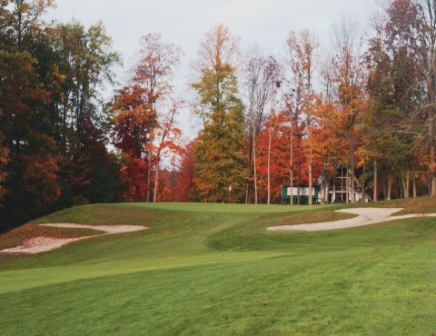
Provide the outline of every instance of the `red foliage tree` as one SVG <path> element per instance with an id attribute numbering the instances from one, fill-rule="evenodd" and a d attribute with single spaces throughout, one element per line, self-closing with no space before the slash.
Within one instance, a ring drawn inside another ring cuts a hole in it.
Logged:
<path id="1" fill-rule="evenodd" d="M 149 162 L 148 156 L 150 152 L 147 149 L 150 144 L 150 137 L 149 135 L 152 130 L 153 114 L 152 108 L 148 101 L 147 93 L 144 89 L 137 85 L 129 85 L 117 91 L 117 92 L 109 106 L 110 110 L 114 115 L 112 120 L 114 125 L 113 135 L 115 147 L 122 151 L 124 159 L 124 165 L 122 172 L 126 186 L 126 191 L 123 197 L 126 201 L 142 201 L 146 200 L 146 193 L 149 188 L 147 181 L 148 164 Z"/>
<path id="2" fill-rule="evenodd" d="M 196 184 L 195 171 L 196 157 L 194 153 L 195 140 L 187 145 L 183 152 L 181 156 L 181 162 L 179 171 L 178 176 L 177 184 L 175 187 L 175 201 L 183 202 L 187 202 L 193 200 L 197 200 L 194 193 Z"/>

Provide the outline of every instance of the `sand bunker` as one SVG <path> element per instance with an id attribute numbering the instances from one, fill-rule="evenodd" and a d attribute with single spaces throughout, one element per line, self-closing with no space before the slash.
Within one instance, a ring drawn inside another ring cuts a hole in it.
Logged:
<path id="1" fill-rule="evenodd" d="M 402 210 L 402 208 L 392 208 L 388 209 L 384 208 L 357 208 L 353 209 L 345 209 L 339 210 L 336 212 L 350 213 L 359 215 L 355 218 L 330 222 L 308 224 L 288 225 L 269 227 L 268 230 L 273 231 L 318 231 L 340 229 L 368 225 L 388 221 L 418 217 L 436 217 L 436 214 L 413 214 L 398 216 L 393 216 L 391 215 Z"/>
<path id="2" fill-rule="evenodd" d="M 34 254 L 42 252 L 54 250 L 72 242 L 92 238 L 96 236 L 83 236 L 85 237 L 72 238 L 39 237 L 31 238 L 24 241 L 22 245 L 12 248 L 5 249 L 0 251 L 1 254 Z M 115 234 L 138 231 L 148 229 L 146 226 L 134 225 L 88 225 L 65 223 L 57 224 L 40 224 L 43 226 L 48 226 L 66 228 L 85 228 L 104 232 L 100 235 L 97 236 Z"/>
<path id="3" fill-rule="evenodd" d="M 271 231 L 316 231 L 340 229 L 368 225 L 388 221 L 418 217 L 436 217 L 436 214 L 413 214 L 398 216 L 391 215 L 402 210 L 402 208 L 357 208 L 355 209 L 346 209 L 338 210 L 338 212 L 350 213 L 359 215 L 355 218 L 330 222 L 307 224 L 277 226 L 267 228 Z M 85 237 L 72 238 L 36 237 L 25 240 L 22 245 L 12 248 L 1 250 L 0 254 L 34 254 L 42 252 L 54 250 L 72 242 L 91 238 L 96 236 L 83 236 Z M 106 235 L 131 232 L 148 229 L 146 226 L 134 225 L 88 225 L 65 223 L 59 224 L 40 224 L 43 226 L 48 226 L 66 228 L 86 228 L 104 232 L 100 235 Z"/>

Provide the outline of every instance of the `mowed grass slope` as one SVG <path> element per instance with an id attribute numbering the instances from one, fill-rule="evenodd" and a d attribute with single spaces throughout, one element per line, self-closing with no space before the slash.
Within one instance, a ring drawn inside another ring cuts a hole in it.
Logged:
<path id="1" fill-rule="evenodd" d="M 416 218 L 343 230 L 320 232 L 269 232 L 267 226 L 342 219 L 353 215 L 333 213 L 339 206 L 257 206 L 214 204 L 117 204 L 113 205 L 92 205 L 69 209 L 35 221 L 31 227 L 38 223 L 69 222 L 88 224 L 129 224 L 150 226 L 149 230 L 110 236 L 104 236 L 74 243 L 55 251 L 29 256 L 0 256 L 0 329 L 2 335 L 293 335 L 436 335 L 436 218 Z M 386 207 L 405 207 L 404 213 L 436 213 L 436 198 L 423 198 L 401 202 L 382 202 L 375 205 Z"/>

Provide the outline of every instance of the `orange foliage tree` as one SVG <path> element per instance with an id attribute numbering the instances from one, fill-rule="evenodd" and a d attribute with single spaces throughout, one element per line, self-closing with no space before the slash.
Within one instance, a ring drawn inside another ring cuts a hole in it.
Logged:
<path id="1" fill-rule="evenodd" d="M 313 88 L 314 75 L 317 55 L 318 44 L 314 35 L 307 30 L 303 30 L 299 32 L 291 32 L 287 40 L 289 59 L 289 64 L 291 76 L 291 91 L 287 97 L 293 97 L 292 101 L 294 104 L 293 109 L 295 115 L 304 114 L 306 119 L 303 124 L 305 128 L 304 133 L 304 145 L 306 149 L 308 172 L 308 189 L 309 195 L 313 195 L 313 177 L 314 143 L 312 138 L 313 106 L 316 102 L 317 97 Z M 313 198 L 309 196 L 309 204 L 312 204 Z"/>
<path id="2" fill-rule="evenodd" d="M 347 201 L 355 202 L 355 179 L 356 159 L 355 155 L 358 144 L 356 135 L 363 116 L 368 111 L 368 102 L 365 87 L 367 73 L 362 61 L 363 56 L 359 48 L 354 44 L 357 38 L 354 34 L 354 27 L 348 21 L 344 21 L 334 27 L 336 50 L 336 54 L 332 61 L 333 76 L 331 82 L 334 92 L 334 101 L 338 112 L 336 122 L 339 131 L 335 136 L 346 141 L 348 149 L 348 155 L 341 158 L 341 165 L 347 167 L 347 197 Z"/>

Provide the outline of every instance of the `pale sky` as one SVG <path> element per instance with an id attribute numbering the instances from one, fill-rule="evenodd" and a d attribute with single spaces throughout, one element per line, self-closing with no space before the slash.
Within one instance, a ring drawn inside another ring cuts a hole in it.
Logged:
<path id="1" fill-rule="evenodd" d="M 121 54 L 126 68 L 139 46 L 138 42 L 141 36 L 154 32 L 161 33 L 163 41 L 175 43 L 180 46 L 185 54 L 180 67 L 175 74 L 174 83 L 180 92 L 185 89 L 189 72 L 189 64 L 196 60 L 199 41 L 204 33 L 220 23 L 224 24 L 237 36 L 241 37 L 241 46 L 242 52 L 256 43 L 266 53 L 277 55 L 283 51 L 289 32 L 307 28 L 316 30 L 322 43 L 328 44 L 331 22 L 343 16 L 355 19 L 363 26 L 367 25 L 373 5 L 373 0 L 123 0 L 56 0 L 57 9 L 49 11 L 49 18 L 63 22 L 67 22 L 74 18 L 87 27 L 101 20 L 106 27 L 108 35 L 112 37 L 114 49 Z M 197 134 L 192 128 L 188 110 L 184 111 L 180 117 L 180 126 L 186 135 L 192 138 Z M 123 81 L 123 70 L 117 68 L 118 80 Z"/>

